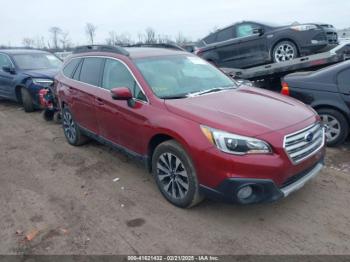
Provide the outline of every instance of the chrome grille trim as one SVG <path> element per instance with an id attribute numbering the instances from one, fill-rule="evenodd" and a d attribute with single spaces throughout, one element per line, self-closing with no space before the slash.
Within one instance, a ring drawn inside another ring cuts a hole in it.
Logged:
<path id="1" fill-rule="evenodd" d="M 323 126 L 319 123 L 316 123 L 304 129 L 291 134 L 285 136 L 283 146 L 286 153 L 293 164 L 297 164 L 310 157 L 319 151 L 325 144 L 325 131 Z M 307 141 L 306 136 L 311 133 L 313 137 L 312 141 Z"/>

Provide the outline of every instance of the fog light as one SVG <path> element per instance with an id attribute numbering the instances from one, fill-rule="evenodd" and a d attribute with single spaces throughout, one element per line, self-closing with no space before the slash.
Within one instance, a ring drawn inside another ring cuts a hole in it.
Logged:
<path id="1" fill-rule="evenodd" d="M 237 196 L 240 200 L 245 200 L 251 197 L 253 193 L 253 188 L 250 186 L 247 186 L 243 187 L 238 191 Z"/>

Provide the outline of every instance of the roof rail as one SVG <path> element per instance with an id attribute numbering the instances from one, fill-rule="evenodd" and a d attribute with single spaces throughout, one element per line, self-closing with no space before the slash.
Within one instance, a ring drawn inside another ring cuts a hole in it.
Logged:
<path id="1" fill-rule="evenodd" d="M 126 56 L 129 56 L 129 52 L 128 52 L 122 47 L 118 46 L 100 45 L 88 45 L 86 46 L 82 46 L 76 47 L 74 51 L 73 50 L 73 54 L 83 53 L 92 52 L 107 52 L 114 53 Z"/>
<path id="2" fill-rule="evenodd" d="M 174 43 L 137 43 L 139 44 L 128 45 L 124 47 L 142 47 L 159 48 L 173 49 L 176 50 L 188 52 L 185 49 L 178 45 Z"/>

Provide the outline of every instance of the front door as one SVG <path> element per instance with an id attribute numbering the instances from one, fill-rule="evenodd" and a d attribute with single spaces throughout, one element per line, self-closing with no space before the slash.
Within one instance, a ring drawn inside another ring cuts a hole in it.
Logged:
<path id="1" fill-rule="evenodd" d="M 10 73 L 3 70 L 3 67 L 14 68 L 13 64 L 8 56 L 4 54 L 0 54 L 0 96 L 6 98 L 11 99 L 15 99 L 15 88 L 13 85 L 15 75 Z"/>
<path id="2" fill-rule="evenodd" d="M 252 23 L 240 23 L 235 26 L 235 39 L 238 40 L 237 49 L 239 55 L 237 60 L 240 64 L 240 68 L 245 68 L 259 65 L 265 63 L 267 59 L 266 55 L 268 54 L 268 50 L 266 42 L 266 38 L 265 35 L 261 35 L 254 33 L 254 29 L 262 26 Z"/>
<path id="3" fill-rule="evenodd" d="M 146 97 L 142 91 L 139 84 L 127 66 L 121 61 L 114 59 L 106 59 L 102 81 L 102 88 L 98 91 L 97 98 L 97 116 L 100 136 L 108 140 L 113 143 L 123 147 L 131 151 L 139 154 L 143 154 L 142 150 L 143 148 L 142 138 L 144 134 L 143 132 L 147 118 L 145 117 L 147 109 L 149 108 Z M 126 101 L 113 100 L 111 95 L 110 90 L 119 87 L 127 87 L 132 91 L 134 99 L 132 105 Z"/>

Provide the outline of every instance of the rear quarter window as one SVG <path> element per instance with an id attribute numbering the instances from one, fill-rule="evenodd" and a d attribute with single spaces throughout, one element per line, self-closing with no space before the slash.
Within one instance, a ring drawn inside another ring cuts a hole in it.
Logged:
<path id="1" fill-rule="evenodd" d="M 69 62 L 68 62 L 66 66 L 64 67 L 63 72 L 64 75 L 69 78 L 72 78 L 75 71 L 77 67 L 81 60 L 82 59 L 73 59 Z"/>
<path id="2" fill-rule="evenodd" d="M 217 34 L 215 33 L 213 34 L 212 34 L 205 38 L 204 41 L 206 44 L 211 44 L 215 42 L 216 40 L 216 38 Z"/>

